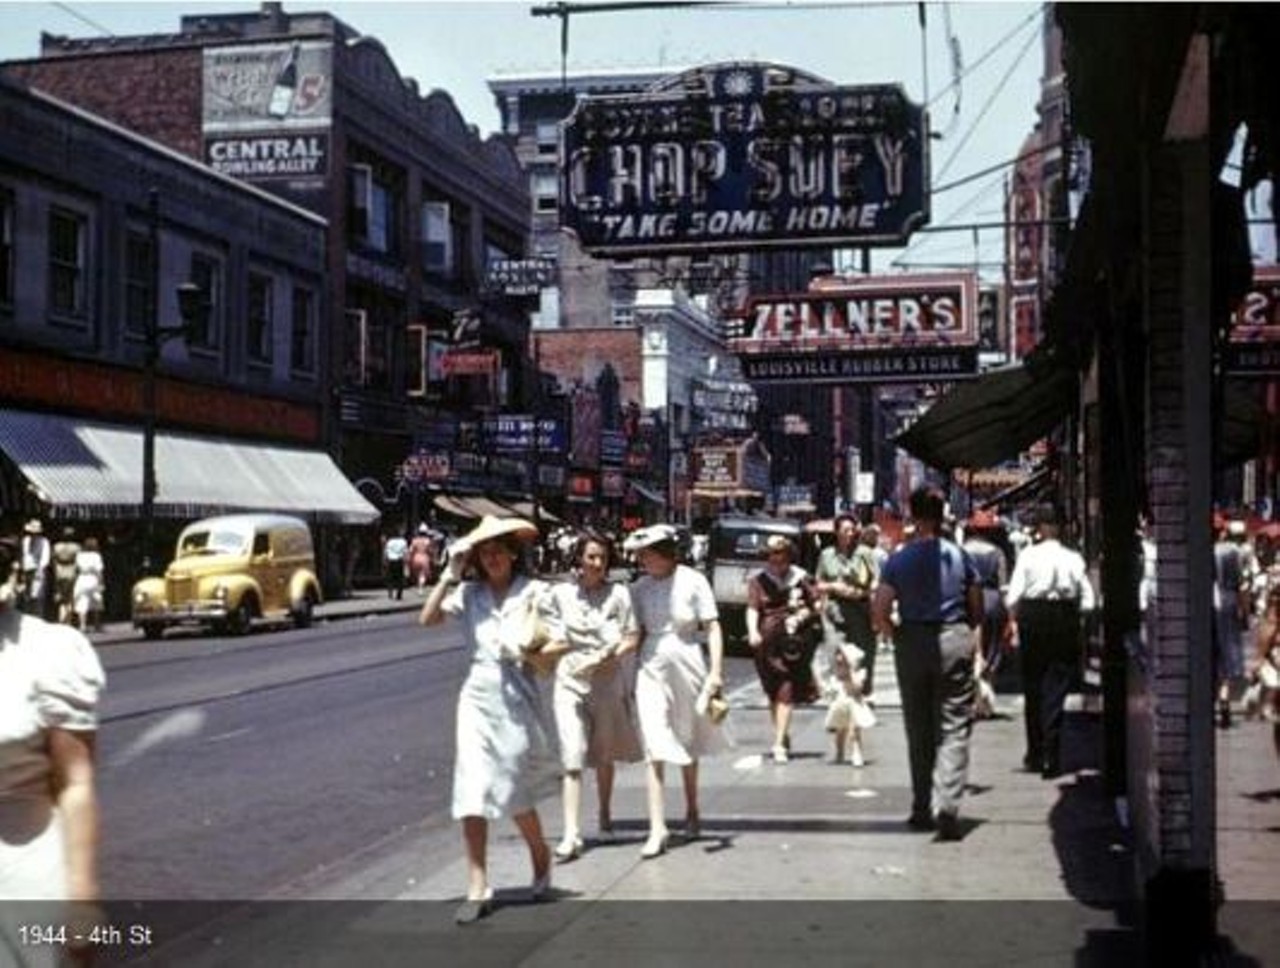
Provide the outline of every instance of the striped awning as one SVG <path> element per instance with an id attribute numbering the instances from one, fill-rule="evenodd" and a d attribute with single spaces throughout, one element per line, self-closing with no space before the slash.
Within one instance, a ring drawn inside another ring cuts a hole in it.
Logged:
<path id="1" fill-rule="evenodd" d="M 512 508 L 480 495 L 449 495 L 441 494 L 434 497 L 434 503 L 439 509 L 457 517 L 477 519 L 487 516 L 502 518 L 522 516 Z"/>
<path id="2" fill-rule="evenodd" d="M 223 513 L 253 511 L 291 513 L 315 522 L 367 524 L 379 518 L 379 511 L 363 497 L 324 451 L 306 450 L 158 430 L 155 439 L 155 468 L 157 487 L 153 513 L 156 518 L 185 519 Z M 142 514 L 143 430 L 137 427 L 34 412 L 0 409 L 0 450 L 29 483 L 29 490 L 53 518 L 137 518 Z"/>

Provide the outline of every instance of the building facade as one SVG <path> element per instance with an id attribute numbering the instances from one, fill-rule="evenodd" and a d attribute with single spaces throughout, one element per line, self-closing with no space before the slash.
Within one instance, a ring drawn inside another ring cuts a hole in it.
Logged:
<path id="1" fill-rule="evenodd" d="M 19 83 L 0 79 L 0 285 L 0 510 L 7 531 L 31 516 L 97 533 L 107 551 L 110 609 L 127 608 L 127 583 L 142 557 L 142 425 L 151 417 L 157 429 L 155 518 L 163 522 L 155 533 L 164 540 L 188 517 L 226 510 L 293 510 L 321 525 L 372 522 L 378 514 L 345 480 L 324 452 L 326 330 L 325 221 L 295 205 L 217 173 L 157 143 Z M 226 494 L 201 475 L 223 473 L 229 465 L 243 473 L 241 495 Z M 194 318 L 184 318 L 178 292 L 183 284 L 197 286 L 204 304 Z M 204 457 L 213 450 L 224 454 L 224 467 L 211 467 Z M 301 481 L 287 477 L 301 462 L 311 470 Z M 266 481 L 294 481 L 272 491 Z"/>
<path id="2" fill-rule="evenodd" d="M 3 64 L 3 72 L 101 114 L 210 166 L 302 206 L 326 218 L 324 351 L 318 367 L 323 399 L 323 439 L 351 478 L 397 522 L 428 511 L 414 457 L 425 449 L 456 450 L 462 426 L 487 414 L 527 411 L 537 387 L 527 349 L 527 311 L 519 301 L 487 297 L 482 286 L 489 263 L 524 256 L 531 211 L 524 177 L 504 140 L 479 138 L 443 91 L 420 92 L 414 80 L 402 77 L 381 43 L 328 14 L 287 14 L 278 3 L 264 3 L 259 12 L 182 17 L 176 33 L 143 37 L 79 40 L 45 35 L 39 59 Z M 496 474 L 488 465 L 467 469 L 466 486 L 527 495 L 530 468 L 503 465 Z M 437 484 L 463 486 L 449 470 Z"/>

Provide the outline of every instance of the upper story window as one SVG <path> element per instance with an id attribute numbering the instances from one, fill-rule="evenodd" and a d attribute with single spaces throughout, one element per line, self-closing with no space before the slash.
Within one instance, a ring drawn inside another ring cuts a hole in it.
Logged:
<path id="1" fill-rule="evenodd" d="M 544 214 L 557 212 L 559 207 L 558 184 L 558 176 L 553 172 L 536 172 L 531 177 L 531 193 L 533 197 L 535 213 Z"/>
<path id="2" fill-rule="evenodd" d="M 396 255 L 400 250 L 400 220 L 401 192 L 390 178 L 368 164 L 354 164 L 349 167 L 347 224 L 349 241 L 381 254 Z"/>
<path id="3" fill-rule="evenodd" d="M 535 137 L 538 154 L 545 156 L 557 156 L 559 148 L 559 130 L 557 122 L 539 121 L 536 127 Z"/>
<path id="4" fill-rule="evenodd" d="M 85 315 L 86 231 L 86 220 L 81 216 L 63 209 L 51 208 L 49 216 L 48 252 L 49 256 L 49 302 L 51 313 L 61 316 L 78 317 Z"/>
<path id="5" fill-rule="evenodd" d="M 314 373 L 316 368 L 316 302 L 315 293 L 310 289 L 296 286 L 293 291 L 290 340 L 290 369 L 296 373 Z"/>
<path id="6" fill-rule="evenodd" d="M 15 206 L 13 194 L 7 190 L 0 189 L 0 305 L 11 305 L 14 301 L 14 236 Z"/>
<path id="7" fill-rule="evenodd" d="M 124 321 L 127 332 L 138 335 L 144 335 L 157 323 L 154 248 L 150 234 L 142 231 L 129 231 L 126 236 L 124 273 L 125 291 L 125 316 Z"/>
<path id="8" fill-rule="evenodd" d="M 270 364 L 273 357 L 273 280 L 268 276 L 256 273 L 250 273 L 248 283 L 248 306 L 246 336 L 246 351 L 249 362 Z"/>
<path id="9" fill-rule="evenodd" d="M 635 307 L 633 303 L 627 302 L 613 302 L 611 309 L 612 323 L 616 326 L 631 326 L 635 325 Z"/>
<path id="10" fill-rule="evenodd" d="M 453 231 L 451 221 L 451 203 L 439 201 L 426 201 L 422 203 L 421 218 L 421 264 L 424 271 L 450 277 L 454 271 Z"/>
<path id="11" fill-rule="evenodd" d="M 189 279 L 201 289 L 205 297 L 205 304 L 208 310 L 196 323 L 197 328 L 189 333 L 187 342 L 190 347 L 209 350 L 215 348 L 221 332 L 223 313 L 223 276 L 221 262 L 200 252 L 191 255 Z"/>

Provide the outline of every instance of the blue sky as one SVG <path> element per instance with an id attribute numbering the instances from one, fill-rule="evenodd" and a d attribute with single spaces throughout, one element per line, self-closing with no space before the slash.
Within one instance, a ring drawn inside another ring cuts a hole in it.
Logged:
<path id="1" fill-rule="evenodd" d="M 976 3 L 927 4 L 923 35 L 916 3 L 763 2 L 694 9 L 622 11 L 574 16 L 569 29 L 569 69 L 683 67 L 728 60 L 764 60 L 800 68 L 839 84 L 900 82 L 914 101 L 928 101 L 934 133 L 932 168 L 935 189 L 1014 158 L 1033 127 L 1043 68 L 1042 5 L 1023 3 Z M 498 113 L 485 81 L 499 74 L 560 71 L 560 25 L 557 18 L 532 16 L 533 5 L 501 1 L 368 2 L 286 2 L 286 12 L 329 11 L 362 33 L 380 38 L 404 75 L 416 78 L 424 92 L 435 87 L 449 92 L 468 122 L 487 134 L 498 127 Z M 0 2 L 0 60 L 38 57 L 40 31 L 79 37 L 176 31 L 182 14 L 255 10 L 259 3 L 177 3 L 165 2 Z M 906 254 L 892 249 L 875 253 L 877 269 L 896 256 L 914 266 L 1000 259 L 1002 233 L 988 229 L 975 241 L 968 231 L 916 237 Z M 1002 173 L 995 173 L 934 195 L 933 225 L 998 221 L 1001 217 Z M 957 60 L 962 71 L 957 95 L 953 80 Z"/>

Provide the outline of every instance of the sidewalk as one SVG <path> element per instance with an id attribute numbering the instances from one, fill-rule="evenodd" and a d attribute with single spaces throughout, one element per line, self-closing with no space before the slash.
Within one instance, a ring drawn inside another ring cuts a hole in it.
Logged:
<path id="1" fill-rule="evenodd" d="M 877 663 L 878 725 L 866 733 L 867 766 L 832 765 L 820 707 L 797 711 L 791 762 L 778 766 L 763 755 L 770 744 L 765 698 L 754 684 L 733 694 L 729 725 L 737 746 L 729 755 L 702 761 L 702 838 L 692 842 L 675 836 L 667 855 L 644 862 L 644 771 L 638 766 L 620 768 L 614 797 L 615 839 L 594 840 L 594 783 L 584 793 L 587 852 L 575 862 L 555 867 L 551 903 L 528 903 L 528 856 L 511 822 L 496 822 L 490 829 L 489 865 L 497 909 L 477 925 L 461 930 L 451 920 L 466 880 L 457 824 L 391 836 L 338 879 L 320 879 L 292 895 L 228 912 L 216 928 L 181 940 L 178 948 L 140 963 L 204 966 L 347 965 L 363 960 L 381 965 L 721 965 L 1101 965 L 1138 963 L 1142 954 L 1135 926 L 1131 846 L 1098 775 L 1102 721 L 1096 713 L 1069 712 L 1064 777 L 1050 782 L 1019 770 L 1023 739 L 1019 696 L 1000 696 L 1000 717 L 974 725 L 969 790 L 962 809 L 963 840 L 948 844 L 905 828 L 910 799 L 905 740 L 890 655 Z M 1219 851 L 1228 904 L 1220 914 L 1220 929 L 1239 956 L 1222 964 L 1267 964 L 1280 947 L 1280 906 L 1238 903 L 1280 899 L 1280 780 L 1267 726 L 1250 722 L 1219 733 Z M 547 840 L 554 845 L 561 833 L 560 797 L 551 794 L 539 805 Z M 678 832 L 682 813 L 677 771 L 668 771 L 667 817 Z M 383 599 L 362 599 L 367 608 L 395 608 Z"/>

